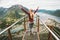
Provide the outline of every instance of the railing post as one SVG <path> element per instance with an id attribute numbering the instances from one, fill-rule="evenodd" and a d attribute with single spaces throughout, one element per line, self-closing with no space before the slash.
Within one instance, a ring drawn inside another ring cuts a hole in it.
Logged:
<path id="1" fill-rule="evenodd" d="M 38 26 L 37 31 L 38 33 L 39 31 L 39 15 L 37 18 L 37 28 Z"/>
<path id="2" fill-rule="evenodd" d="M 52 40 L 52 35 L 49 31 L 48 38 L 48 40 Z M 51 30 L 53 30 L 53 26 L 47 25 L 50 29 Z"/>
<path id="3" fill-rule="evenodd" d="M 12 40 L 12 36 L 10 30 L 11 29 L 6 30 L 8 31 L 8 40 Z M 6 26 L 9 27 L 9 25 Z"/>
<path id="4" fill-rule="evenodd" d="M 24 17 L 24 33 L 25 31 L 26 33 L 26 21 Z M 24 34 L 22 40 L 24 40 L 25 34 L 25 33 Z"/>
<path id="5" fill-rule="evenodd" d="M 37 32 L 38 40 L 40 40 L 39 28 L 39 17 L 38 15 L 36 21 L 37 19 L 36 23 L 37 21 Z"/>
<path id="6" fill-rule="evenodd" d="M 24 31 L 26 31 L 26 22 L 24 17 Z"/>

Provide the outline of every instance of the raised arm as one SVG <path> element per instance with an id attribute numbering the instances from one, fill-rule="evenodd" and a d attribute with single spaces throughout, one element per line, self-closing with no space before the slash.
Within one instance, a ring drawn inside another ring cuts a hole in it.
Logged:
<path id="1" fill-rule="evenodd" d="M 29 14 L 29 12 L 22 6 L 20 6 L 20 9 L 27 14 Z"/>
<path id="2" fill-rule="evenodd" d="M 37 7 L 37 8 L 34 12 L 34 14 L 37 12 L 39 7 Z"/>

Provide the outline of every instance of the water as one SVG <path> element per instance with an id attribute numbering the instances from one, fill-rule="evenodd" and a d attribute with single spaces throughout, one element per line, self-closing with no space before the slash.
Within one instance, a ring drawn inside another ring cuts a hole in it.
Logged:
<path id="1" fill-rule="evenodd" d="M 40 15 L 40 17 L 44 20 L 42 21 L 46 21 L 46 19 L 50 18 L 55 20 L 60 23 L 60 17 L 55 16 L 44 13 L 39 12 L 36 14 Z"/>

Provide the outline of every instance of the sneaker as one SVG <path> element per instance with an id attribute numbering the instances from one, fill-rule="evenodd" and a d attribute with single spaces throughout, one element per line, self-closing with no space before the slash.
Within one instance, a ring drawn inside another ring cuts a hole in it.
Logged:
<path id="1" fill-rule="evenodd" d="M 33 33 L 30 33 L 30 35 L 33 35 Z"/>

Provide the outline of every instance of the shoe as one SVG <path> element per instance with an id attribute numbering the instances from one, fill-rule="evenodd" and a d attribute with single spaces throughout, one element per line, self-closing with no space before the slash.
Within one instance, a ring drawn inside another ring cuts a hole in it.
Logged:
<path id="1" fill-rule="evenodd" d="M 31 33 L 30 31 L 30 35 L 33 35 L 32 31 Z"/>

